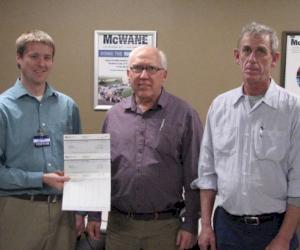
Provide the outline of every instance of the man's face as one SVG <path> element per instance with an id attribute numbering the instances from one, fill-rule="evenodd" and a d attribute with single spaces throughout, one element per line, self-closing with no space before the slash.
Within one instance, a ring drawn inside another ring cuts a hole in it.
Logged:
<path id="1" fill-rule="evenodd" d="M 270 39 L 269 35 L 251 35 L 246 33 L 242 38 L 240 42 L 239 48 L 234 51 L 235 58 L 236 62 L 240 65 L 242 73 L 244 84 L 250 84 L 257 83 L 262 84 L 270 81 L 271 75 L 271 69 L 274 68 L 279 58 L 279 53 L 276 52 L 272 54 Z"/>
<path id="2" fill-rule="evenodd" d="M 28 43 L 25 50 L 23 55 L 17 54 L 16 59 L 17 63 L 20 67 L 21 73 L 21 79 L 23 84 L 36 85 L 44 84 L 49 74 L 53 64 L 53 49 L 47 45 L 40 43 L 35 42 L 33 43 Z"/>
<path id="3" fill-rule="evenodd" d="M 128 78 L 134 93 L 137 101 L 146 102 L 155 102 L 158 98 L 161 92 L 161 89 L 167 75 L 167 71 L 163 69 L 160 60 L 159 56 L 155 48 L 145 48 L 138 51 L 132 58 L 130 62 L 129 68 L 127 71 Z M 158 69 L 157 71 L 152 69 L 154 68 Z"/>

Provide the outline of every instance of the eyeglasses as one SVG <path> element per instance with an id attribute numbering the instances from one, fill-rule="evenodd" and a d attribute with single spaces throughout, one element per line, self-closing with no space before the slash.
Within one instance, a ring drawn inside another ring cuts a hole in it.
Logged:
<path id="1" fill-rule="evenodd" d="M 161 70 L 165 70 L 162 68 L 151 65 L 134 65 L 130 67 L 130 70 L 135 73 L 142 73 L 145 69 L 148 74 L 154 74 Z"/>

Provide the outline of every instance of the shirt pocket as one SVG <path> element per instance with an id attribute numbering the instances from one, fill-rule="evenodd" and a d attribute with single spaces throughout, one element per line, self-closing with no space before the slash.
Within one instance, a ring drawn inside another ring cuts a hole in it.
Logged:
<path id="1" fill-rule="evenodd" d="M 72 134 L 73 132 L 73 128 L 72 123 L 60 121 L 56 122 L 49 122 L 48 126 L 46 128 L 46 133 L 48 132 L 51 134 L 55 137 L 57 137 L 61 138 L 63 135 L 68 134 Z"/>
<path id="2" fill-rule="evenodd" d="M 222 128 L 218 128 L 214 134 L 214 143 L 215 153 L 216 157 L 228 157 L 236 153 L 237 135 L 237 128 L 233 127 L 234 128 L 223 127 Z"/>
<path id="3" fill-rule="evenodd" d="M 288 133 L 283 131 L 271 130 L 264 129 L 264 130 L 256 134 L 254 138 L 254 145 L 256 157 L 261 160 L 269 160 L 278 161 L 282 160 L 285 156 L 288 148 L 289 139 Z"/>
<path id="4" fill-rule="evenodd" d="M 73 128 L 71 123 L 63 122 L 56 122 L 52 123 L 49 123 L 48 128 L 47 126 L 46 131 L 45 133 L 50 136 L 50 144 L 53 150 L 55 156 L 60 157 L 63 159 L 63 147 L 64 135 L 67 134 L 72 134 L 73 132 Z"/>
<path id="5" fill-rule="evenodd" d="M 180 142 L 180 140 L 179 140 L 182 128 L 183 127 L 179 125 L 169 126 L 171 125 L 166 125 L 154 135 L 154 142 L 153 146 L 156 151 L 165 153 L 167 154 L 176 155 L 177 148 Z"/>

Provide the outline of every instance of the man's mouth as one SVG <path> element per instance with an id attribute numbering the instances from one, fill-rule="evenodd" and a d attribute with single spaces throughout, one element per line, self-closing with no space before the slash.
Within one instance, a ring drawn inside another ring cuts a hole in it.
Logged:
<path id="1" fill-rule="evenodd" d="M 35 70 L 34 72 L 38 74 L 42 74 L 46 72 L 46 70 Z"/>
<path id="2" fill-rule="evenodd" d="M 251 67 L 247 67 L 246 69 L 245 67 L 245 72 L 250 73 L 258 73 L 259 71 L 259 69 Z"/>

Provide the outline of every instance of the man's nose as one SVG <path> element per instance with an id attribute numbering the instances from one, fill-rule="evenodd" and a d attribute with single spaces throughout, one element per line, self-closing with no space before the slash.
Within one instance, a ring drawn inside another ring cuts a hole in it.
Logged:
<path id="1" fill-rule="evenodd" d="M 38 65 L 43 66 L 45 66 L 46 62 L 47 61 L 43 58 L 39 58 L 38 63 Z"/>
<path id="2" fill-rule="evenodd" d="M 252 61 L 256 61 L 256 56 L 255 51 L 252 51 L 250 55 L 249 56 L 249 60 Z"/>
<path id="3" fill-rule="evenodd" d="M 149 76 L 149 75 L 148 71 L 144 68 L 141 73 L 140 77 L 143 78 L 148 78 Z"/>

